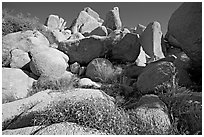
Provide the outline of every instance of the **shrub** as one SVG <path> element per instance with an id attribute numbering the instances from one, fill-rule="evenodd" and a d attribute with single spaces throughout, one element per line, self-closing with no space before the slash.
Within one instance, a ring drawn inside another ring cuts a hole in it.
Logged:
<path id="1" fill-rule="evenodd" d="M 2 14 L 2 34 L 3 36 L 8 34 L 11 33 L 17 32 L 20 31 L 32 30 L 37 29 L 37 30 L 41 28 L 42 24 L 40 23 L 38 18 L 36 17 L 32 17 L 28 16 L 30 15 L 26 16 L 21 13 L 18 13 L 16 16 L 11 14 L 13 14 L 13 11 L 10 11 L 6 9 L 3 9 Z"/>
<path id="2" fill-rule="evenodd" d="M 44 77 L 40 77 L 37 81 L 33 82 L 33 84 L 30 90 L 29 91 L 28 96 L 30 96 L 38 92 L 49 89 L 54 90 L 65 91 L 67 90 L 75 87 L 75 85 L 77 85 L 79 78 L 75 77 L 77 76 L 72 76 L 71 78 L 67 77 L 61 78 L 56 78 Z"/>
<path id="3" fill-rule="evenodd" d="M 44 112 L 43 114 L 41 113 L 36 113 L 33 122 L 34 125 L 49 125 L 55 123 L 64 122 L 64 121 L 76 123 L 85 127 L 94 128 L 109 134 L 117 134 L 117 135 L 121 134 L 125 135 L 129 134 L 129 121 L 128 116 L 125 112 L 125 111 L 116 107 L 109 105 L 106 100 L 102 99 L 87 99 L 79 102 L 75 102 L 70 100 L 64 101 L 58 104 L 49 107 L 48 111 Z"/>

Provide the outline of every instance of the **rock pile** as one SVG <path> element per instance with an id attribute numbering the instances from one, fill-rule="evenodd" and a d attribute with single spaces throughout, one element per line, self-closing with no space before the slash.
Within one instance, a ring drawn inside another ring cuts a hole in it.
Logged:
<path id="1" fill-rule="evenodd" d="M 180 124 L 186 123 L 191 135 L 201 130 L 201 111 L 202 101 L 199 93 L 187 91 L 183 92 L 177 87 L 183 86 L 187 88 L 197 87 L 202 86 L 193 79 L 201 73 L 194 75 L 197 70 L 201 70 L 202 66 L 202 35 L 201 31 L 202 13 L 201 3 L 183 3 L 172 15 L 169 21 L 168 27 L 168 31 L 164 39 L 160 23 L 156 21 L 152 21 L 146 26 L 139 24 L 133 29 L 129 30 L 123 27 L 119 13 L 119 8 L 115 7 L 106 14 L 105 20 L 101 19 L 98 13 L 89 7 L 84 8 L 73 21 L 69 28 L 66 25 L 66 21 L 57 15 L 49 15 L 44 26 L 45 30 L 43 34 L 36 30 L 31 30 L 13 33 L 3 36 L 2 41 L 2 72 L 3 76 L 2 81 L 2 124 L 3 134 L 64 134 L 68 135 L 73 134 L 108 134 L 93 128 L 84 127 L 78 123 L 70 123 L 74 121 L 55 121 L 41 130 L 40 125 L 31 124 L 35 118 L 36 114 L 50 112 L 50 105 L 57 106 L 59 103 L 71 101 L 77 104 L 75 109 L 82 109 L 78 106 L 86 100 L 95 100 L 100 99 L 107 105 L 112 108 L 116 108 L 120 105 L 129 109 L 135 109 L 127 116 L 123 117 L 123 111 L 117 111 L 123 124 L 128 124 L 128 118 L 133 118 L 134 123 L 124 127 L 130 127 L 137 124 L 138 120 L 142 124 L 144 128 L 149 128 L 146 132 L 154 134 L 168 134 L 168 131 L 172 129 L 172 115 L 179 119 Z M 45 34 L 49 34 L 54 39 L 52 42 Z M 196 108 L 196 113 L 199 117 L 194 116 L 193 108 Z M 168 110 L 173 101 L 172 111 Z M 76 115 L 80 117 L 82 114 L 75 111 Z M 184 109 L 185 105 L 189 107 L 189 111 Z M 180 102 L 179 106 L 174 106 L 174 104 Z M 66 112 L 70 109 L 61 108 Z M 116 114 L 116 112 L 111 109 L 111 113 Z M 99 121 L 105 116 L 105 111 Z M 143 134 L 142 128 L 138 133 Z M 163 96 L 168 99 L 162 100 Z M 190 126 L 193 122 L 195 127 Z M 181 114 L 180 107 L 184 113 Z M 110 135 L 115 130 L 111 130 Z M 130 134 L 130 129 L 126 131 Z"/>

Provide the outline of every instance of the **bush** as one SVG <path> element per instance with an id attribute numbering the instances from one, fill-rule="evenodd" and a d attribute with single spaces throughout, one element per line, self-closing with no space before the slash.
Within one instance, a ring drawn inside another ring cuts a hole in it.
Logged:
<path id="1" fill-rule="evenodd" d="M 79 78 L 78 78 L 75 76 L 74 76 L 70 78 L 69 77 L 59 78 L 42 77 L 40 77 L 37 81 L 33 82 L 33 84 L 28 94 L 28 96 L 30 96 L 38 92 L 43 91 L 49 89 L 54 90 L 65 91 L 69 89 L 73 88 L 77 85 Z"/>
<path id="2" fill-rule="evenodd" d="M 123 109 L 120 109 L 116 107 L 109 105 L 106 100 L 102 99 L 87 99 L 79 102 L 69 101 L 71 100 L 64 101 L 58 104 L 49 107 L 48 111 L 41 113 L 36 113 L 33 122 L 34 125 L 49 125 L 55 123 L 64 122 L 64 121 L 76 123 L 79 125 L 86 127 L 93 128 L 104 132 L 110 134 L 125 135 L 129 134 L 130 130 L 129 129 L 129 121 L 128 116 Z"/>
<path id="3" fill-rule="evenodd" d="M 30 15 L 26 16 L 21 13 L 17 14 L 16 16 L 11 14 L 13 14 L 13 12 L 6 9 L 3 9 L 2 14 L 2 34 L 3 36 L 8 34 L 11 33 L 18 32 L 18 31 L 35 30 L 33 29 L 39 30 L 42 26 L 42 24 L 40 23 L 38 18 L 36 17 L 32 17 L 28 16 Z"/>

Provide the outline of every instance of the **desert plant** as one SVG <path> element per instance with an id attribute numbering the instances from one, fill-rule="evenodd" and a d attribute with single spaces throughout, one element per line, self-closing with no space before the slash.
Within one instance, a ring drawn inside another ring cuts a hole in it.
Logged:
<path id="1" fill-rule="evenodd" d="M 109 104 L 106 100 L 102 99 L 92 99 L 94 98 L 90 99 L 83 100 L 79 102 L 71 101 L 72 100 L 63 101 L 53 106 L 50 106 L 48 110 L 42 113 L 36 113 L 33 122 L 34 125 L 49 125 L 53 123 L 64 122 L 64 121 L 76 123 L 85 127 L 94 128 L 101 131 L 105 132 L 109 134 L 129 134 L 129 128 L 130 128 L 128 124 L 129 122 L 128 115 L 126 115 L 125 111 Z"/>
<path id="2" fill-rule="evenodd" d="M 38 92 L 49 89 L 53 90 L 66 91 L 66 90 L 74 88 L 77 84 L 79 79 L 78 77 L 74 76 L 72 78 L 71 76 L 71 80 L 69 77 L 61 78 L 44 77 L 40 77 L 37 81 L 33 82 L 33 84 L 31 88 L 29 90 L 28 96 L 30 96 Z"/>

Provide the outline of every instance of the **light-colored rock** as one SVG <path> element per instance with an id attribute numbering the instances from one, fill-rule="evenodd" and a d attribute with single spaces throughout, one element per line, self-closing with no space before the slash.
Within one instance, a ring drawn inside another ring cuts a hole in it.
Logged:
<path id="1" fill-rule="evenodd" d="M 174 12 L 170 18 L 168 25 L 168 30 L 166 36 L 169 41 L 173 43 L 179 43 L 174 45 L 181 47 L 186 54 L 193 60 L 194 66 L 195 67 L 201 67 L 202 63 L 202 28 L 202 3 L 198 2 L 187 2 L 185 3 L 184 3 Z"/>
<path id="2" fill-rule="evenodd" d="M 3 68 L 2 71 L 2 103 L 12 102 L 13 101 L 27 97 L 29 90 L 32 86 L 32 85 L 35 80 L 24 73 L 22 70 L 13 68 Z"/>
<path id="3" fill-rule="evenodd" d="M 149 132 L 151 133 L 153 131 L 154 133 L 163 134 L 168 133 L 169 128 L 170 130 L 171 124 L 170 119 L 168 115 L 168 110 L 166 106 L 158 97 L 158 96 L 150 94 L 151 95 L 146 95 L 141 97 L 138 103 L 138 105 L 135 111 L 136 115 L 138 119 L 141 123 L 141 129 L 143 129 L 144 131 L 145 127 L 147 131 L 145 132 Z M 149 131 L 148 130 L 148 129 L 152 129 Z"/>
<path id="4" fill-rule="evenodd" d="M 55 15 L 49 15 L 49 17 L 48 17 L 46 25 L 48 26 L 48 29 L 53 30 L 60 28 L 59 27 L 60 21 L 59 16 Z"/>
<path id="5" fill-rule="evenodd" d="M 86 38 L 79 32 L 75 32 L 77 33 L 72 34 L 69 39 L 70 40 L 78 40 Z"/>
<path id="6" fill-rule="evenodd" d="M 147 60 L 146 61 L 147 57 L 147 56 L 142 47 L 141 45 L 140 50 L 140 52 L 138 57 L 137 57 L 136 61 L 135 61 L 137 66 L 146 66 Z"/>
<path id="7" fill-rule="evenodd" d="M 117 60 L 119 60 L 123 62 L 134 62 L 137 58 L 139 56 L 140 50 L 140 46 L 139 39 L 136 34 L 127 33 L 117 44 L 113 46 L 112 53 L 112 59 Z"/>
<path id="8" fill-rule="evenodd" d="M 86 76 L 92 80 L 97 82 L 101 81 L 99 82 L 109 82 L 113 81 L 114 76 L 114 72 L 115 70 L 112 64 L 109 60 L 102 58 L 96 58 L 90 62 L 87 67 L 86 72 Z"/>
<path id="9" fill-rule="evenodd" d="M 72 33 L 76 33 L 78 32 L 82 33 L 82 34 L 86 32 L 87 33 L 89 33 L 102 24 L 98 22 L 95 18 L 91 16 L 85 11 L 81 11 L 76 19 L 73 21 L 71 26 L 70 26 Z"/>
<path id="10" fill-rule="evenodd" d="M 28 53 L 25 52 L 19 49 L 15 49 L 11 51 L 12 58 L 11 59 L 10 67 L 13 68 L 23 68 L 26 64 L 30 62 L 30 59 Z"/>
<path id="11" fill-rule="evenodd" d="M 136 28 L 135 33 L 141 35 L 144 31 L 146 28 L 144 25 L 140 24 L 138 24 Z"/>
<path id="12" fill-rule="evenodd" d="M 52 33 L 54 37 L 55 37 L 58 42 L 64 41 L 68 39 L 71 35 L 72 34 L 68 35 L 64 35 L 64 33 L 63 33 L 58 30 L 53 30 Z"/>
<path id="13" fill-rule="evenodd" d="M 172 84 L 175 84 L 175 74 L 176 72 L 174 64 L 170 62 L 163 61 L 159 61 L 150 64 L 145 67 L 142 73 L 142 74 L 139 75 L 137 82 L 137 86 L 138 90 L 140 90 L 142 94 L 153 93 L 157 92 L 157 88 L 164 85 L 169 86 L 175 86 Z"/>
<path id="14" fill-rule="evenodd" d="M 100 88 L 101 86 L 101 84 L 95 82 L 88 78 L 83 78 L 79 80 L 78 85 L 78 86 L 82 88 L 85 87 L 89 87 Z"/>
<path id="15" fill-rule="evenodd" d="M 141 35 L 140 40 L 141 45 L 143 48 L 143 49 L 147 55 L 151 58 L 150 61 L 151 62 L 158 60 L 165 57 L 162 51 L 161 42 L 162 34 L 161 27 L 159 22 L 154 21 L 154 22 L 149 23 L 145 30 L 144 31 Z"/>
<path id="16" fill-rule="evenodd" d="M 36 49 L 37 51 L 33 51 L 32 56 L 32 58 L 30 64 L 30 68 L 33 73 L 38 76 L 42 75 L 51 76 L 61 76 L 66 70 L 66 69 L 68 66 L 69 57 L 62 52 L 56 49 L 52 48 L 47 48 L 46 50 L 40 51 L 38 52 L 38 49 Z"/>
<path id="17" fill-rule="evenodd" d="M 78 102 L 82 102 L 86 99 L 104 99 L 110 106 L 114 106 L 114 103 L 111 101 L 114 100 L 114 99 L 103 92 L 99 90 L 93 89 L 84 89 L 79 88 L 75 89 L 71 89 L 67 91 L 62 92 L 49 90 L 42 91 L 37 93 L 30 97 L 13 102 L 7 103 L 2 105 L 2 124 L 3 130 L 8 129 L 21 128 L 29 126 L 32 126 L 33 119 L 35 115 L 33 114 L 38 113 L 42 113 L 48 110 L 50 105 L 56 105 L 64 101 L 70 101 L 74 103 Z"/>
<path id="18" fill-rule="evenodd" d="M 25 52 L 29 52 L 33 47 L 49 47 L 49 42 L 46 38 L 46 37 L 42 35 L 39 31 L 35 31 L 27 30 L 29 31 L 21 32 L 11 33 L 7 35 L 2 38 L 2 65 L 5 66 L 9 64 L 10 64 L 11 58 L 10 52 L 15 49 L 19 49 L 25 51 Z"/>
<path id="19" fill-rule="evenodd" d="M 114 7 L 112 11 L 111 9 L 106 15 L 106 18 L 103 24 L 105 26 L 108 28 L 112 29 L 113 30 L 121 29 L 122 28 L 122 24 L 119 13 L 119 8 L 118 7 Z"/>
<path id="20" fill-rule="evenodd" d="M 40 126 L 32 126 L 30 127 L 21 128 L 15 129 L 10 129 L 2 131 L 2 135 L 29 135 L 34 134 L 37 130 L 41 128 Z"/>
<path id="21" fill-rule="evenodd" d="M 97 20 L 99 22 L 103 23 L 103 19 L 100 18 L 98 13 L 91 9 L 90 7 L 86 7 L 85 9 L 84 7 L 84 11 L 85 11 L 91 16 Z"/>
<path id="22" fill-rule="evenodd" d="M 103 41 L 99 39 L 91 37 L 90 38 L 86 38 L 79 40 L 71 41 L 71 40 L 60 42 L 58 46 L 58 49 L 63 52 L 67 55 L 69 56 L 69 62 L 72 63 L 77 62 L 82 65 L 83 64 L 87 64 L 92 60 L 95 58 L 102 56 L 105 54 Z"/>
<path id="23" fill-rule="evenodd" d="M 58 30 L 63 31 L 65 29 L 66 23 L 63 18 L 62 18 L 57 15 L 49 15 L 49 16 L 46 21 L 46 23 L 45 23 L 48 28 L 48 29 L 52 31 L 53 30 Z"/>
<path id="24" fill-rule="evenodd" d="M 80 69 L 80 64 L 76 62 L 70 65 L 70 71 L 75 74 L 78 74 Z"/>

